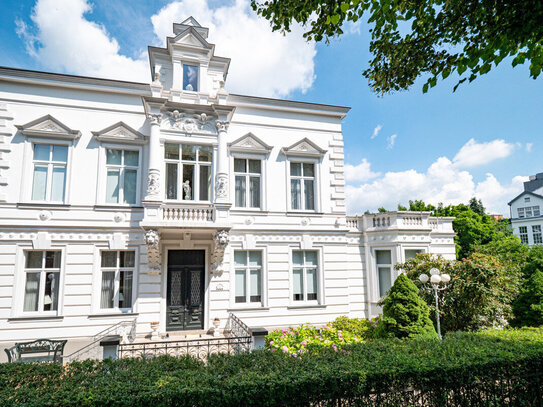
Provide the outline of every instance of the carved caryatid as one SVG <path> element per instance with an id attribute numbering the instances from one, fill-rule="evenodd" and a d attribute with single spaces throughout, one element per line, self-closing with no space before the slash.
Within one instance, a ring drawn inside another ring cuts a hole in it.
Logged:
<path id="1" fill-rule="evenodd" d="M 216 177 L 216 184 L 215 189 L 216 197 L 219 198 L 228 198 L 228 175 L 223 173 L 219 173 Z"/>
<path id="2" fill-rule="evenodd" d="M 160 238 L 159 232 L 155 229 L 148 229 L 145 234 L 145 243 L 147 247 L 148 259 L 148 264 L 149 274 L 160 274 L 161 265 L 160 256 L 160 252 L 159 248 Z"/>
<path id="3" fill-rule="evenodd" d="M 160 195 L 160 171 L 155 169 L 149 169 L 148 177 L 147 182 L 147 197 L 156 197 Z"/>
<path id="4" fill-rule="evenodd" d="M 229 242 L 229 232 L 226 230 L 220 230 L 215 234 L 214 239 L 214 248 L 211 260 L 212 266 L 212 271 L 214 274 L 218 274 L 222 272 L 221 267 L 224 257 L 225 250 Z"/>

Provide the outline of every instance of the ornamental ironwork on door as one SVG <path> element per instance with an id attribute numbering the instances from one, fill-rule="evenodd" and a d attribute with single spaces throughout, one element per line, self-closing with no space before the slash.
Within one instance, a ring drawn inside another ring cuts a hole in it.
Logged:
<path id="1" fill-rule="evenodd" d="M 204 305 L 205 267 L 205 252 L 202 250 L 169 250 L 168 255 L 167 298 L 167 310 L 166 314 L 167 320 L 166 328 L 168 331 L 181 330 L 188 330 L 203 329 Z"/>

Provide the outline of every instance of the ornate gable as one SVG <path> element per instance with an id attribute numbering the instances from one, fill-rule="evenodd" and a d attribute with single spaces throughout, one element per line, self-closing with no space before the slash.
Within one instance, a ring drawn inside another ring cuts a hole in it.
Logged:
<path id="1" fill-rule="evenodd" d="M 36 137 L 57 138 L 74 140 L 80 137 L 81 133 L 77 130 L 73 130 L 61 122 L 50 115 L 46 115 L 28 123 L 23 125 L 16 125 L 23 135 L 27 136 Z"/>
<path id="2" fill-rule="evenodd" d="M 101 142 L 123 143 L 130 144 L 145 144 L 147 141 L 147 137 L 121 121 L 100 131 L 93 132 L 94 137 Z"/>
<path id="3" fill-rule="evenodd" d="M 211 49 L 212 45 L 208 43 L 204 37 L 193 27 L 187 27 L 186 29 L 178 33 L 175 37 L 171 39 L 171 42 L 175 44 L 186 45 L 194 47 L 202 48 L 207 49 Z"/>
<path id="4" fill-rule="evenodd" d="M 282 149 L 283 154 L 290 156 L 297 156 L 301 157 L 305 156 L 310 157 L 322 157 L 327 151 L 320 148 L 320 147 L 311 141 L 307 138 L 305 138 L 288 147 Z"/>
<path id="5" fill-rule="evenodd" d="M 252 133 L 248 133 L 229 144 L 229 148 L 231 152 L 245 153 L 249 153 L 268 154 L 272 149 L 272 147 L 268 145 L 261 140 Z"/>

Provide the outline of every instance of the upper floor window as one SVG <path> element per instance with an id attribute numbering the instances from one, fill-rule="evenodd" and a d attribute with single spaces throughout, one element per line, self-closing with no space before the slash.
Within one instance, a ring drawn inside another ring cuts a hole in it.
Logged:
<path id="1" fill-rule="evenodd" d="M 540 216 L 540 206 L 538 205 L 539 206 L 525 207 L 521 208 L 517 208 L 518 216 L 520 218 L 524 218 L 535 217 Z"/>
<path id="2" fill-rule="evenodd" d="M 315 210 L 315 163 L 290 162 L 290 176 L 291 198 L 291 209 L 298 210 Z"/>
<path id="3" fill-rule="evenodd" d="M 293 301 L 305 301 L 318 300 L 318 257 L 316 251 L 292 251 L 293 271 Z"/>
<path id="4" fill-rule="evenodd" d="M 132 300 L 133 282 L 135 263 L 135 251 L 103 251 L 101 254 L 101 284 L 100 309 L 130 309 L 132 306 Z"/>
<path id="5" fill-rule="evenodd" d="M 543 244 L 543 241 L 541 229 L 541 225 L 535 225 L 533 226 L 532 227 L 533 239 L 533 243 L 536 244 Z"/>
<path id="6" fill-rule="evenodd" d="M 527 244 L 529 243 L 528 236 L 528 231 L 526 226 L 520 226 L 519 229 L 519 236 L 521 240 L 522 243 Z"/>
<path id="7" fill-rule="evenodd" d="M 381 297 L 385 296 L 390 289 L 392 285 L 392 259 L 390 250 L 375 250 L 376 260 L 376 266 L 378 275 L 379 287 L 379 296 Z"/>
<path id="8" fill-rule="evenodd" d="M 524 202 L 527 202 L 525 203 L 530 202 L 530 197 L 525 197 L 524 200 Z"/>
<path id="9" fill-rule="evenodd" d="M 66 173 L 68 153 L 68 146 L 64 145 L 34 144 L 33 159 L 33 171 L 32 200 L 37 201 L 63 202 L 65 195 Z"/>
<path id="10" fill-rule="evenodd" d="M 540 216 L 540 207 L 538 206 L 534 206 L 532 207 L 533 213 L 534 218 L 536 216 Z"/>
<path id="11" fill-rule="evenodd" d="M 189 91 L 193 91 L 198 92 L 199 72 L 199 67 L 195 65 L 183 64 L 183 89 Z"/>
<path id="12" fill-rule="evenodd" d="M 106 151 L 107 180 L 106 182 L 106 203 L 117 203 L 136 204 L 139 157 L 139 152 L 132 150 L 110 149 L 109 147 Z"/>
<path id="13" fill-rule="evenodd" d="M 261 160 L 249 159 L 243 159 L 235 158 L 234 161 L 235 183 L 235 207 L 241 207 L 260 208 L 261 204 Z"/>
<path id="14" fill-rule="evenodd" d="M 23 312 L 37 312 L 58 311 L 61 259 L 61 251 L 27 251 L 25 254 L 25 286 Z"/>
<path id="15" fill-rule="evenodd" d="M 206 146 L 165 143 L 166 179 L 166 199 L 192 200 L 209 201 L 211 198 L 211 175 L 212 147 Z"/>
<path id="16" fill-rule="evenodd" d="M 262 301 L 262 253 L 259 251 L 234 251 L 235 275 L 235 303 L 253 303 Z"/>
<path id="17" fill-rule="evenodd" d="M 518 216 L 519 218 L 523 218 L 525 217 L 525 213 L 524 208 L 518 208 L 517 211 L 518 212 Z"/>

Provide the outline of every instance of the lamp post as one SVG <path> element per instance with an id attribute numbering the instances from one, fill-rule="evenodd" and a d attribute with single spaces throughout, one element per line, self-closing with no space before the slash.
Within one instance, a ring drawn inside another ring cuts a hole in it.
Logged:
<path id="1" fill-rule="evenodd" d="M 422 273 L 419 277 L 420 282 L 423 284 L 423 288 L 429 290 L 433 290 L 435 299 L 436 313 L 437 327 L 439 338 L 442 339 L 440 324 L 439 308 L 438 299 L 438 292 L 446 289 L 449 282 L 451 278 L 449 274 L 441 274 L 440 270 L 436 268 L 432 268 L 430 271 L 430 276 L 424 273 Z M 431 286 L 426 285 L 430 280 Z"/>

